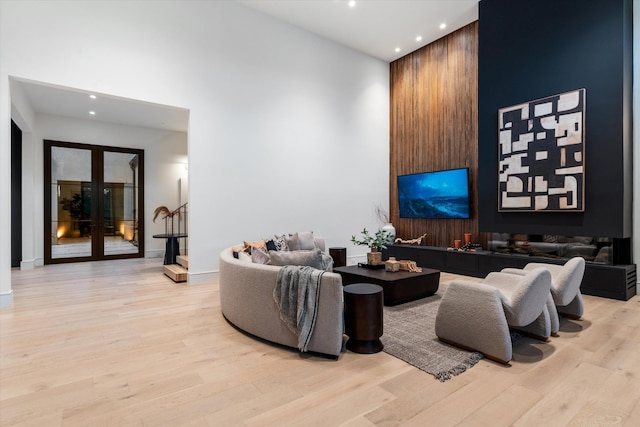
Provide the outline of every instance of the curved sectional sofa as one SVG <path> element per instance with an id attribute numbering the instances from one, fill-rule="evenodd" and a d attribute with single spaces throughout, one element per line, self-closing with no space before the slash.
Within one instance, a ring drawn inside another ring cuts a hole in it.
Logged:
<path id="1" fill-rule="evenodd" d="M 297 348 L 298 338 L 285 324 L 280 318 L 280 312 L 273 298 L 273 293 L 278 272 L 281 267 L 254 263 L 234 258 L 232 248 L 226 248 L 220 255 L 220 299 L 222 313 L 227 320 L 238 328 L 258 337 L 275 343 Z M 343 344 L 343 289 L 341 277 L 338 273 L 326 272 L 322 275 L 315 328 L 308 346 L 308 350 L 337 358 L 341 352 Z"/>

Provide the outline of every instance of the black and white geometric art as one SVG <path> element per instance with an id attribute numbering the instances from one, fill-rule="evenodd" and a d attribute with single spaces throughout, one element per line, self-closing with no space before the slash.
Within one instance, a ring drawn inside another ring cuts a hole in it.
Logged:
<path id="1" fill-rule="evenodd" d="M 502 212 L 548 211 L 584 211 L 584 152 L 586 89 L 580 89 L 569 92 L 501 109 L 498 111 L 499 155 L 499 181 L 498 210 Z"/>

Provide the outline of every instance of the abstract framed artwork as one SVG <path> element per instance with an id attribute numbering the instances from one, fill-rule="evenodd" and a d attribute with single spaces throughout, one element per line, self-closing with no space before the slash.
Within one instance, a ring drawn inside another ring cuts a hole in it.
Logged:
<path id="1" fill-rule="evenodd" d="M 585 155 L 585 123 L 586 89 L 580 89 L 500 109 L 498 110 L 499 158 L 498 212 L 583 212 L 585 208 L 584 197 Z"/>

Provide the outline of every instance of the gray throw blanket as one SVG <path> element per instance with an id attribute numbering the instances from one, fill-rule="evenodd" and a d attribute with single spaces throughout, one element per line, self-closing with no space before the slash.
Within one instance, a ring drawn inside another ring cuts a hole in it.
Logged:
<path id="1" fill-rule="evenodd" d="M 280 311 L 280 317 L 290 330 L 298 336 L 298 347 L 300 351 L 306 352 L 316 322 L 320 283 L 324 271 L 306 266 L 295 266 L 289 265 L 282 267 L 278 273 L 275 287 L 273 293 L 274 300 Z"/>

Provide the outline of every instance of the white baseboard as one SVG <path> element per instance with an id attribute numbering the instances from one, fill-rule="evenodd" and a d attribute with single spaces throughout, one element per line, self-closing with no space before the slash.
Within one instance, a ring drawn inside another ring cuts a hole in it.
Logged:
<path id="1" fill-rule="evenodd" d="M 145 258 L 163 258 L 164 256 L 164 249 L 160 249 L 158 250 L 146 250 L 145 253 Z"/>
<path id="2" fill-rule="evenodd" d="M 22 260 L 20 263 L 20 270 L 31 270 L 35 268 L 37 264 L 37 260 L 35 259 L 31 260 Z"/>
<path id="3" fill-rule="evenodd" d="M 6 293 L 0 294 L 0 308 L 7 308 L 12 306 L 13 304 L 13 294 L 11 289 L 10 291 Z"/>
<path id="4" fill-rule="evenodd" d="M 187 279 L 188 284 L 199 284 L 217 282 L 219 279 L 219 271 L 210 271 L 212 272 L 194 273 L 188 273 L 188 281 Z"/>

